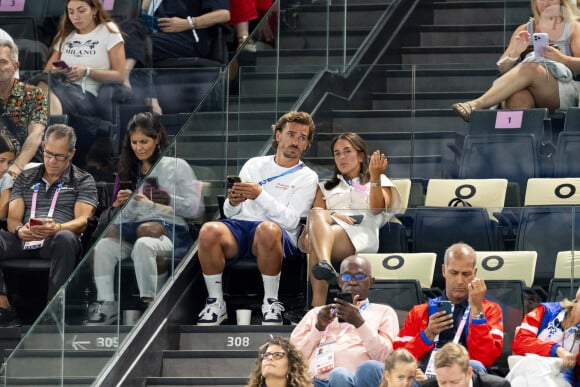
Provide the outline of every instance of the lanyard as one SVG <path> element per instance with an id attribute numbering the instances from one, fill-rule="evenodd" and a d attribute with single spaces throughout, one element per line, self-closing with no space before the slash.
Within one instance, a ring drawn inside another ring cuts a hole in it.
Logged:
<path id="1" fill-rule="evenodd" d="M 353 187 L 356 191 L 367 194 L 367 189 L 364 185 L 360 184 L 360 178 L 349 179 L 343 176 L 344 181 L 350 186 Z"/>
<path id="2" fill-rule="evenodd" d="M 55 210 L 57 200 L 61 189 L 62 189 L 63 184 L 62 180 L 58 185 L 53 196 L 49 210 L 46 218 L 52 218 Z M 40 189 L 40 184 L 38 181 L 33 187 L 33 191 L 31 207 L 31 213 L 30 217 L 35 219 L 35 215 L 37 202 L 38 193 Z"/>
<path id="3" fill-rule="evenodd" d="M 278 175 L 267 178 L 263 180 L 258 183 L 261 187 L 262 186 L 274 180 L 283 176 L 291 174 L 295 172 L 296 172 L 304 167 L 304 163 L 299 163 L 299 164 L 288 170 Z"/>
<path id="4" fill-rule="evenodd" d="M 463 315 L 458 328 L 453 339 L 453 343 L 459 343 L 460 337 L 465 326 L 468 318 L 469 318 L 470 308 L 468 305 Z"/>

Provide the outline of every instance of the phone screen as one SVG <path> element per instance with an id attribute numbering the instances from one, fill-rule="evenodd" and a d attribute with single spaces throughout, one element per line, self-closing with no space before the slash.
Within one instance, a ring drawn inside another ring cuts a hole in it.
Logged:
<path id="1" fill-rule="evenodd" d="M 226 177 L 227 181 L 227 188 L 230 189 L 232 188 L 234 183 L 239 182 L 237 183 L 241 182 L 241 178 L 238 176 L 233 175 L 229 175 Z"/>
<path id="2" fill-rule="evenodd" d="M 35 218 L 31 218 L 29 222 L 30 226 L 38 226 L 44 224 L 44 221 L 41 219 Z"/>
<path id="3" fill-rule="evenodd" d="M 56 68 L 57 67 L 61 69 L 64 69 L 69 70 L 70 68 L 67 64 L 67 63 L 61 60 L 57 60 L 59 61 L 54 61 L 53 64 Z"/>

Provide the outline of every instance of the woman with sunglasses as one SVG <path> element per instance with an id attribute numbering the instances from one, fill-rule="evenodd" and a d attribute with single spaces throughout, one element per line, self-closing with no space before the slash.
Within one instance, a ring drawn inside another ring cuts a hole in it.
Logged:
<path id="1" fill-rule="evenodd" d="M 392 182 L 383 174 L 388 164 L 386 156 L 377 150 L 369 157 L 366 144 L 360 136 L 351 132 L 345 132 L 333 138 L 331 142 L 331 151 L 334 157 L 335 165 L 332 177 L 327 181 L 319 184 L 313 208 L 308 218 L 307 225 L 298 243 L 302 251 L 310 254 L 310 277 L 313 296 L 312 307 L 325 305 L 328 289 L 327 281 L 335 279 L 337 274 L 332 265 L 332 261 L 339 263 L 346 257 L 359 253 L 376 253 L 379 246 L 379 229 L 400 209 L 401 203 L 399 192 Z"/>
<path id="2" fill-rule="evenodd" d="M 259 356 L 250 375 L 247 387 L 265 387 L 280 386 L 295 387 L 312 386 L 312 382 L 308 374 L 308 364 L 301 351 L 297 350 L 286 338 L 277 337 L 273 337 L 259 348 Z"/>

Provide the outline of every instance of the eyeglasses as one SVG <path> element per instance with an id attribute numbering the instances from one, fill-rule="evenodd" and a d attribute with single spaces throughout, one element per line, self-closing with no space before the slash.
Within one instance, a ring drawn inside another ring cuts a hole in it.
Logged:
<path id="1" fill-rule="evenodd" d="M 287 353 L 283 352 L 266 352 L 260 355 L 261 360 L 262 359 L 266 359 L 271 357 L 275 360 L 279 360 L 285 357 Z"/>
<path id="2" fill-rule="evenodd" d="M 50 160 L 54 158 L 58 161 L 62 162 L 63 161 L 67 160 L 69 158 L 70 154 L 65 155 L 59 154 L 54 154 L 48 151 L 44 150 L 43 153 L 44 157 Z"/>
<path id="3" fill-rule="evenodd" d="M 368 276 L 365 274 L 360 273 L 358 274 L 356 274 L 344 273 L 340 275 L 342 281 L 345 282 L 349 282 L 354 278 L 356 282 L 364 281 Z"/>

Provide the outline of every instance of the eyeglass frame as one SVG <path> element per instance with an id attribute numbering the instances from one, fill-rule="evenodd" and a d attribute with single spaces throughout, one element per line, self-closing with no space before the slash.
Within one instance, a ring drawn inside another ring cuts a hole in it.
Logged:
<path id="1" fill-rule="evenodd" d="M 69 159 L 71 154 L 69 153 L 65 155 L 61 154 L 55 154 L 45 149 L 42 150 L 43 156 L 44 158 L 45 156 L 48 160 L 52 160 L 54 158 L 56 161 L 61 162 L 65 161 Z"/>
<path id="2" fill-rule="evenodd" d="M 353 279 L 358 282 L 361 282 L 369 278 L 369 275 L 362 273 L 350 274 L 352 273 L 341 273 L 339 276 L 342 281 L 345 282 L 349 282 Z"/>
<path id="3" fill-rule="evenodd" d="M 280 360 L 284 358 L 287 354 L 286 352 L 282 352 L 278 351 L 276 352 L 264 352 L 264 353 L 259 355 L 259 357 L 263 360 L 271 357 L 274 360 Z"/>

